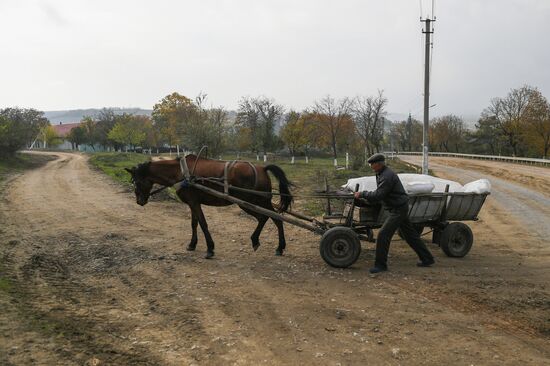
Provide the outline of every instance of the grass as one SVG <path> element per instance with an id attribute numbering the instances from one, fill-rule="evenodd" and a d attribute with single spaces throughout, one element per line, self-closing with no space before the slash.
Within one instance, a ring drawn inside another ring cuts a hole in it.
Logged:
<path id="1" fill-rule="evenodd" d="M 92 153 L 89 161 L 92 165 L 118 182 L 125 184 L 130 184 L 130 174 L 123 169 L 126 168 L 130 168 L 144 162 L 148 161 L 149 157 L 143 154 L 131 153 L 107 153 Z"/>
<path id="2" fill-rule="evenodd" d="M 290 180 L 295 186 L 293 192 L 296 196 L 295 203 L 297 210 L 313 216 L 319 216 L 324 210 L 324 201 L 307 198 L 300 199 L 299 195 L 308 195 L 324 188 L 325 176 L 331 189 L 336 189 L 346 183 L 348 179 L 375 174 L 369 167 L 362 167 L 358 169 L 334 169 L 332 158 L 311 158 L 307 165 L 304 159 L 296 159 L 295 164 L 291 164 L 289 158 L 283 157 L 270 158 L 267 164 L 277 164 L 284 170 Z M 122 184 L 129 185 L 130 175 L 123 169 L 149 160 L 149 156 L 135 153 L 96 153 L 91 155 L 90 161 L 92 165 Z M 412 173 L 416 172 L 415 168 L 397 159 L 386 162 L 396 173 Z M 246 156 L 241 155 L 240 159 L 262 164 L 264 162 L 257 162 L 254 155 Z M 232 160 L 236 159 L 235 155 L 225 154 L 221 159 Z M 175 197 L 174 191 L 168 191 L 169 196 Z M 278 187 L 275 182 L 274 187 Z"/>
<path id="3" fill-rule="evenodd" d="M 2 156 L 0 159 L 0 182 L 6 179 L 10 175 L 15 173 L 19 173 L 25 170 L 36 168 L 44 164 L 53 159 L 52 157 L 44 155 L 40 155 L 20 153 L 16 153 L 15 155 Z"/>

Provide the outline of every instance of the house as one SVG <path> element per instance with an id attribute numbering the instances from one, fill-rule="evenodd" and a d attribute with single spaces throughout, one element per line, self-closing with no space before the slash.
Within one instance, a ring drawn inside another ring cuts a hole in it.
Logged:
<path id="1" fill-rule="evenodd" d="M 61 139 L 62 143 L 55 147 L 58 149 L 66 150 L 70 150 L 74 149 L 73 144 L 67 139 L 69 134 L 72 129 L 79 126 L 81 122 L 71 123 L 65 123 L 64 125 L 61 121 L 58 125 L 52 125 L 58 137 Z M 78 149 L 81 150 L 83 149 Z"/>

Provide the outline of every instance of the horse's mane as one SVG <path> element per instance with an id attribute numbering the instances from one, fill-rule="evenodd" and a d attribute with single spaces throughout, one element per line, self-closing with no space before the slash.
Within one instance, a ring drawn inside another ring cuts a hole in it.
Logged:
<path id="1" fill-rule="evenodd" d="M 151 164 L 151 160 L 147 162 L 141 163 L 137 165 L 135 172 L 135 174 L 136 174 L 141 177 L 144 177 L 148 175 L 149 165 Z"/>

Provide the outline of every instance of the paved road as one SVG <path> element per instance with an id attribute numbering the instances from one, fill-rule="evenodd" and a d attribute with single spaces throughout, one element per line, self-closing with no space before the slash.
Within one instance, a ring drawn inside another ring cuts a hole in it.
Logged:
<path id="1" fill-rule="evenodd" d="M 539 236 L 541 240 L 547 240 L 550 235 L 550 196 L 536 189 L 534 185 L 514 183 L 510 181 L 508 176 L 511 172 L 509 163 L 489 162 L 479 162 L 466 159 L 450 158 L 440 158 L 430 157 L 430 168 L 437 174 L 458 181 L 463 184 L 482 178 L 486 178 L 490 180 L 492 187 L 492 193 L 489 199 L 506 208 L 519 221 L 533 233 Z M 546 182 L 550 182 L 550 169 L 545 168 L 521 166 L 511 166 L 516 174 L 534 174 L 538 180 L 545 180 L 548 175 Z M 412 164 L 421 165 L 421 156 L 400 156 L 401 159 Z M 462 162 L 464 168 L 457 167 Z M 490 165 L 494 169 L 486 169 Z"/>

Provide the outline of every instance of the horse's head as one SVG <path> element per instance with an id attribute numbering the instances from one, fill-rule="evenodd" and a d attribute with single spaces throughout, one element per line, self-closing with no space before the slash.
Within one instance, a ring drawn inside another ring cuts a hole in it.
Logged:
<path id="1" fill-rule="evenodd" d="M 148 201 L 154 182 L 150 179 L 149 168 L 151 162 L 140 163 L 137 167 L 127 168 L 124 169 L 131 174 L 131 180 L 134 186 L 134 190 L 136 197 L 136 201 L 138 205 L 144 206 Z"/>

